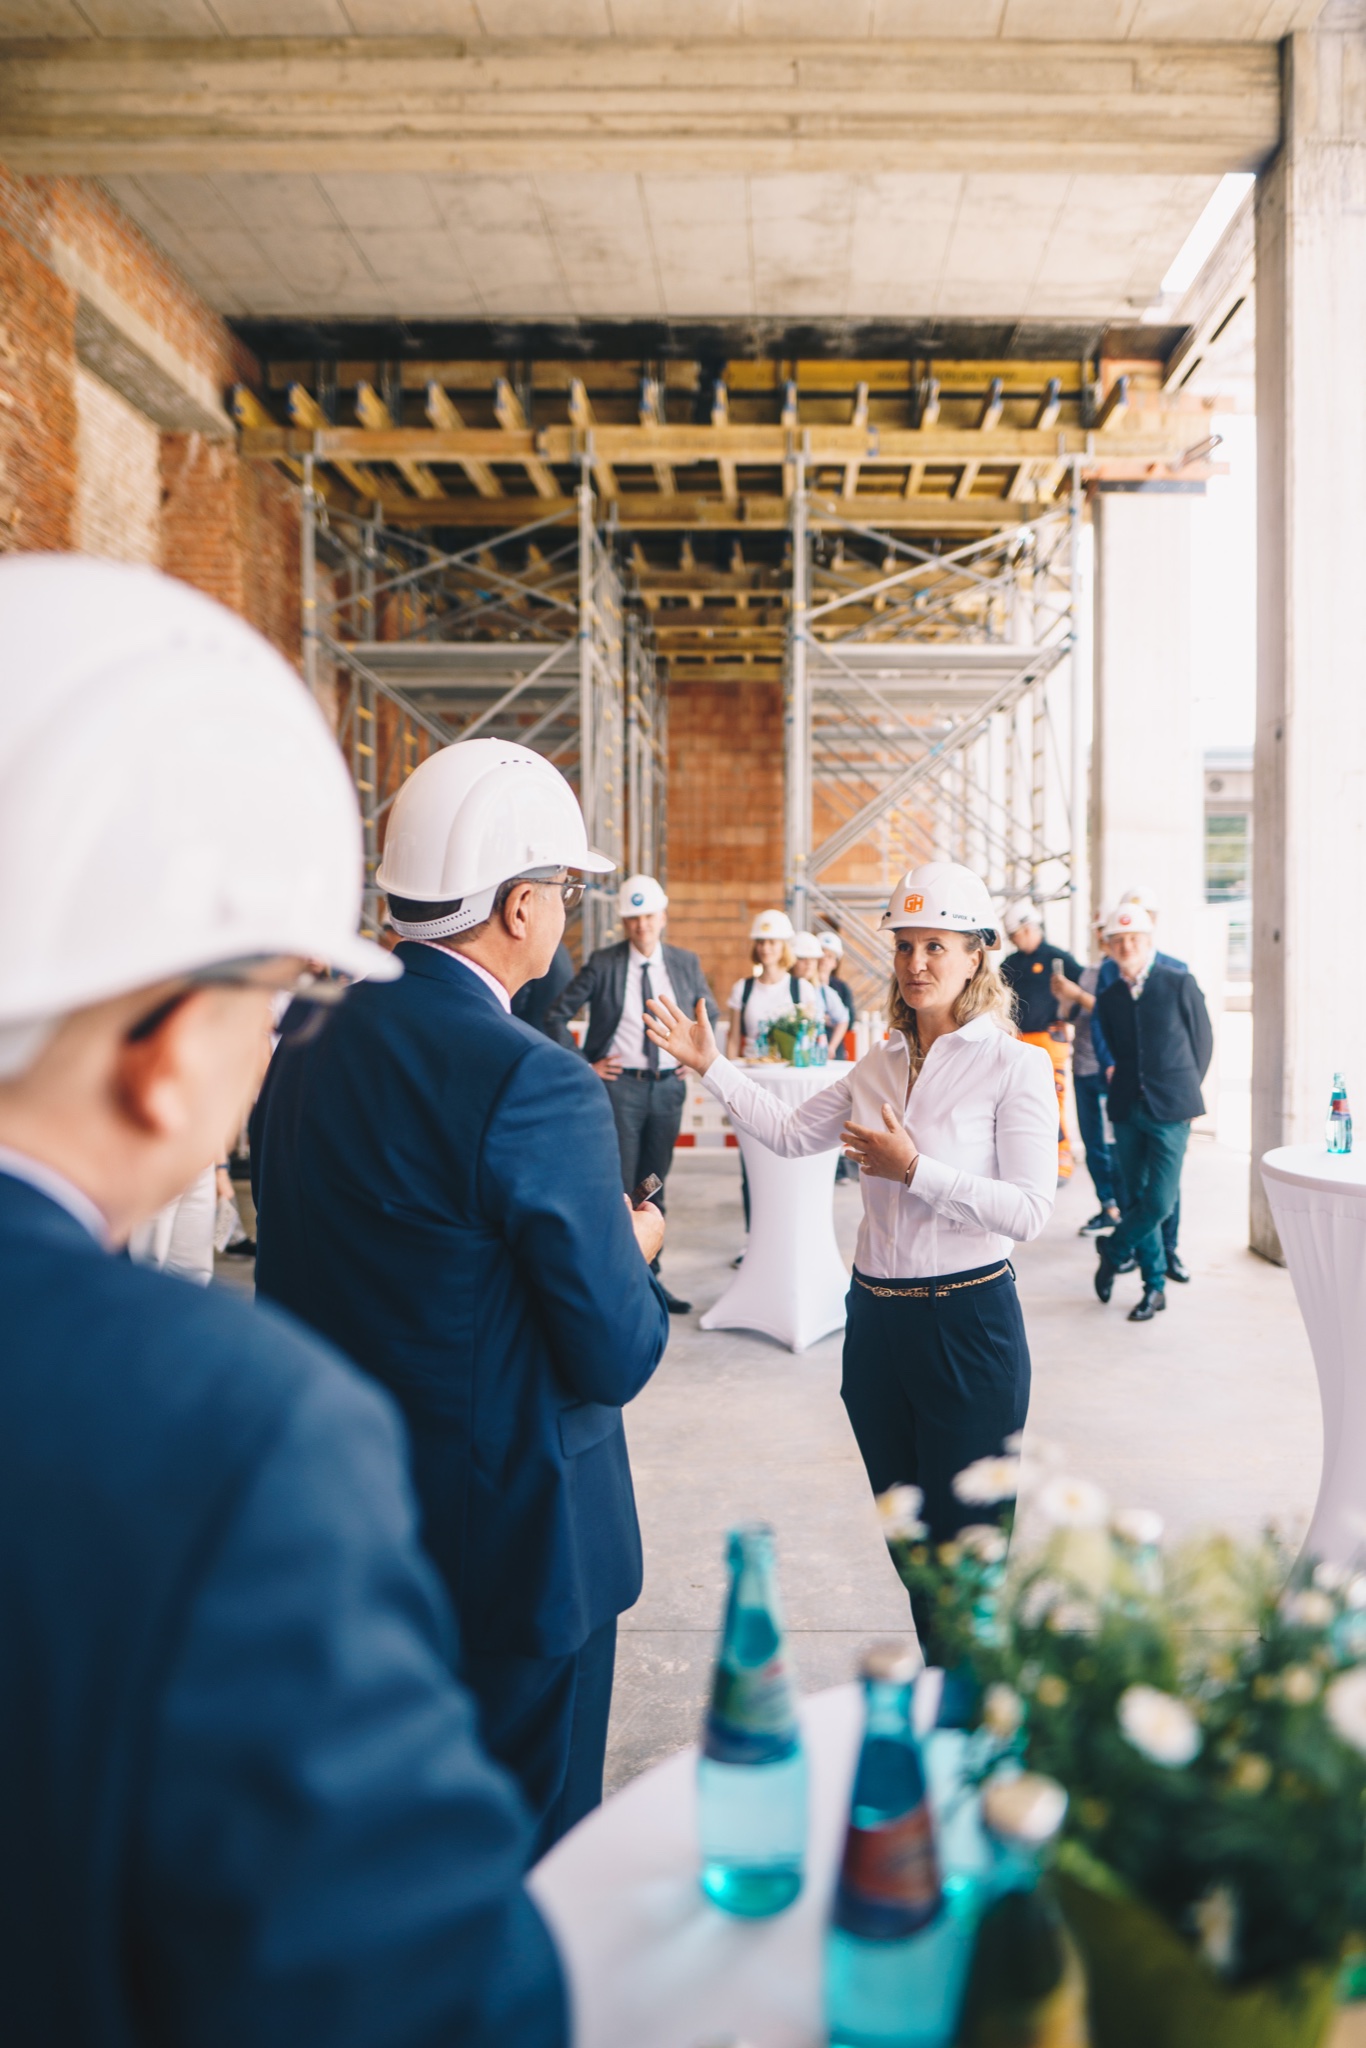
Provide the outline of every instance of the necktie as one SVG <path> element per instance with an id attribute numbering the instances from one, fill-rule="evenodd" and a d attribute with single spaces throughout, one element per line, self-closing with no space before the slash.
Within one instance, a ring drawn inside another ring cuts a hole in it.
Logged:
<path id="1" fill-rule="evenodd" d="M 649 1014 L 647 1006 L 653 994 L 649 962 L 642 962 L 641 973 L 641 998 L 643 1015 L 648 1023 Z M 655 1073 L 659 1071 L 659 1049 L 645 1028 L 644 1033 L 644 1050 L 648 1072 Z"/>

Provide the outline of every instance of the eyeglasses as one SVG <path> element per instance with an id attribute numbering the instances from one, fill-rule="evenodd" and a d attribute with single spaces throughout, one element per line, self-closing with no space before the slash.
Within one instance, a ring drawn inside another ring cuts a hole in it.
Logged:
<path id="1" fill-rule="evenodd" d="M 215 987 L 252 989 L 281 995 L 316 1006 L 332 1006 L 340 1001 L 351 984 L 348 977 L 306 969 L 283 977 L 260 972 L 274 964 L 272 956 L 253 956 L 200 969 L 187 976 L 183 985 L 136 1022 L 125 1034 L 125 1042 L 135 1044 L 150 1038 L 186 1000 L 200 989 Z"/>
<path id="2" fill-rule="evenodd" d="M 527 872 L 514 878 L 504 885 L 505 891 L 519 882 L 531 882 L 539 885 L 558 889 L 567 912 L 573 909 L 582 901 L 586 886 L 583 881 L 562 876 L 559 870 L 553 868 Z"/>

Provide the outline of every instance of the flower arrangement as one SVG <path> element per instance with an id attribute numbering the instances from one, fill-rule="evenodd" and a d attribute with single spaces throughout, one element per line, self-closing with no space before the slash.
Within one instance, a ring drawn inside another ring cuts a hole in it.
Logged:
<path id="1" fill-rule="evenodd" d="M 1343 1951 L 1366 1944 L 1366 1574 L 1299 1562 L 1273 1530 L 1251 1544 L 1214 1537 L 1163 1552 L 1160 1518 L 1144 1512 L 1112 1513 L 1100 1488 L 1044 1464 L 1028 1470 L 1015 1455 L 971 1465 L 954 1483 L 963 1505 L 1016 1518 L 1010 1558 L 1002 1528 L 983 1520 L 937 1546 L 930 1541 L 914 1488 L 896 1488 L 880 1502 L 888 1548 L 920 1612 L 933 1613 L 938 1660 L 970 1674 L 975 1757 L 982 1776 L 1010 1757 L 1059 1782 L 1070 1795 L 1058 1871 L 1093 1896 L 1131 1904 L 1224 1988 L 1284 1985 L 1305 1972 L 1328 1998 Z"/>

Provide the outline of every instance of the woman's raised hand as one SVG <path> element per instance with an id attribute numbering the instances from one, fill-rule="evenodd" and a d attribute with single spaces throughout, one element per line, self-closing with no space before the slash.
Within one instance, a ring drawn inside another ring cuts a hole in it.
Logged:
<path id="1" fill-rule="evenodd" d="M 647 1008 L 646 1028 L 653 1043 L 668 1053 L 683 1067 L 703 1075 L 719 1054 L 707 1013 L 705 999 L 699 997 L 693 1019 L 666 995 L 650 998 Z"/>

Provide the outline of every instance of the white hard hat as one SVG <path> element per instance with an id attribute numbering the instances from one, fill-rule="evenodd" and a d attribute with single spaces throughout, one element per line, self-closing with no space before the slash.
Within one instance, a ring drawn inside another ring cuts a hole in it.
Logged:
<path id="1" fill-rule="evenodd" d="M 1149 934 L 1153 931 L 1152 919 L 1148 911 L 1140 904 L 1130 901 L 1123 901 L 1109 913 L 1105 921 L 1103 936 L 1108 939 L 1126 932 Z"/>
<path id="2" fill-rule="evenodd" d="M 1042 915 L 1038 907 L 1032 900 L 1024 899 L 1011 905 L 1002 915 L 1002 925 L 1007 937 L 1013 937 L 1014 933 L 1024 925 L 1029 924 L 1042 928 Z"/>
<path id="3" fill-rule="evenodd" d="M 648 875 L 638 874 L 627 878 L 619 888 L 617 905 L 619 918 L 652 914 L 665 911 L 668 905 L 668 898 L 657 879 Z"/>
<path id="4" fill-rule="evenodd" d="M 70 555 L 10 555 L 0 567 L 0 1074 L 23 1071 L 56 1021 L 76 1008 L 228 961 L 284 956 L 320 959 L 352 975 L 391 979 L 402 965 L 358 935 L 363 854 L 355 795 L 335 739 L 295 671 L 252 628 L 210 598 L 152 569 Z"/>
<path id="5" fill-rule="evenodd" d="M 541 869 L 609 873 L 616 863 L 588 847 L 583 816 L 572 788 L 562 774 L 542 756 L 515 743 L 485 737 L 447 746 L 423 761 L 403 785 L 393 805 L 377 880 L 389 896 L 443 908 L 440 915 L 414 923 L 389 915 L 398 931 L 433 939 L 453 936 L 487 920 L 500 884 Z"/>
<path id="6" fill-rule="evenodd" d="M 837 958 L 842 958 L 844 953 L 844 946 L 842 940 L 837 933 L 827 931 L 820 935 L 820 946 L 822 951 L 833 955 Z"/>
<path id="7" fill-rule="evenodd" d="M 818 959 L 822 949 L 819 938 L 812 932 L 804 930 L 795 934 L 791 943 L 795 957 L 801 959 Z"/>
<path id="8" fill-rule="evenodd" d="M 786 913 L 779 910 L 766 910 L 755 917 L 750 930 L 751 941 L 767 939 L 781 939 L 790 942 L 795 938 L 794 927 Z"/>
<path id="9" fill-rule="evenodd" d="M 984 934 L 989 948 L 997 946 L 996 913 L 985 885 L 969 868 L 953 862 L 933 861 L 909 870 L 896 886 L 879 929 L 941 929 Z"/>
<path id="10" fill-rule="evenodd" d="M 1132 904 L 1139 905 L 1153 917 L 1158 913 L 1160 906 L 1154 892 L 1150 889 L 1141 886 L 1124 891 L 1118 899 L 1120 904 Z"/>

